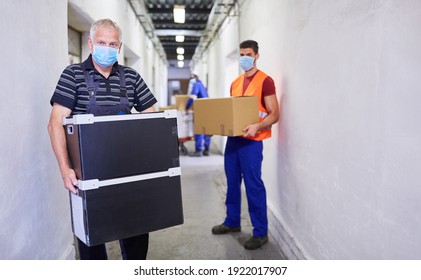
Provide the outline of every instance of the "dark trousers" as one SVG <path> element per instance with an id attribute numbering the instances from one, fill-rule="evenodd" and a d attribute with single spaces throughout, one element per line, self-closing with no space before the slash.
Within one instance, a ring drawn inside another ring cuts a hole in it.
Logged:
<path id="1" fill-rule="evenodd" d="M 121 252 L 123 260 L 146 260 L 148 250 L 149 238 L 149 233 L 140 235 L 120 240 L 120 244 Z M 78 245 L 79 255 L 81 260 L 108 260 L 105 244 L 102 244 L 90 247 L 88 246 L 78 239 Z"/>

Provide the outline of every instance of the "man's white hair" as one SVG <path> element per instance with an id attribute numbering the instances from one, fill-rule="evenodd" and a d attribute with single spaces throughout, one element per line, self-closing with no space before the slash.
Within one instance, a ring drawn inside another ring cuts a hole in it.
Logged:
<path id="1" fill-rule="evenodd" d="M 91 25 L 90 32 L 90 36 L 91 40 L 94 40 L 96 32 L 99 28 L 110 29 L 115 30 L 119 35 L 119 41 L 121 42 L 122 37 L 122 33 L 120 28 L 117 24 L 117 23 L 109 19 L 101 19 L 96 21 Z"/>

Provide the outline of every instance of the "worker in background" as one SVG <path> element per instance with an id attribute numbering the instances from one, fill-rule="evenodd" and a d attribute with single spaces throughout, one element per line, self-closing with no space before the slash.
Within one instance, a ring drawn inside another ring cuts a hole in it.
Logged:
<path id="1" fill-rule="evenodd" d="M 190 155 L 194 157 L 207 156 L 209 155 L 209 151 L 211 139 L 211 136 L 202 134 L 195 134 L 195 152 Z M 197 75 L 193 74 L 191 76 L 189 87 L 188 94 L 193 95 L 197 98 L 208 98 L 208 94 L 207 90 Z M 193 105 L 194 99 L 190 97 L 186 106 L 186 111 Z"/>
<path id="2" fill-rule="evenodd" d="M 274 81 L 265 73 L 257 69 L 256 62 L 259 58 L 258 43 L 249 39 L 240 44 L 240 56 L 239 61 L 244 73 L 234 80 L 231 86 L 231 96 L 257 96 L 259 101 L 259 122 L 250 124 L 243 129 L 245 135 L 236 137 L 228 137 L 224 155 L 224 164 L 227 181 L 226 208 L 226 217 L 223 223 L 212 228 L 212 234 L 223 234 L 241 231 L 241 185 L 243 177 L 246 192 L 250 217 L 253 228 L 253 236 L 245 242 L 244 247 L 250 250 L 258 249 L 268 242 L 268 228 L 266 194 L 266 190 L 261 177 L 262 172 L 263 148 L 263 140 L 271 137 L 271 126 L 279 120 L 279 110 Z"/>

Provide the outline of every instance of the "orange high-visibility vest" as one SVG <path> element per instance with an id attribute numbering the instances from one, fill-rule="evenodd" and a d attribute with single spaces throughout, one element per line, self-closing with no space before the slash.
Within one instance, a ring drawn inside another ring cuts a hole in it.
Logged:
<path id="1" fill-rule="evenodd" d="M 252 80 L 243 95 L 243 89 L 245 74 L 240 75 L 237 79 L 233 81 L 231 88 L 232 92 L 231 91 L 231 96 L 257 96 L 259 103 L 259 121 L 261 122 L 268 114 L 266 109 L 262 103 L 262 92 L 263 84 L 264 80 L 269 76 L 263 72 L 259 70 L 255 75 Z M 271 137 L 271 127 L 268 127 L 259 131 L 254 137 L 246 137 L 249 139 L 260 141 Z"/>

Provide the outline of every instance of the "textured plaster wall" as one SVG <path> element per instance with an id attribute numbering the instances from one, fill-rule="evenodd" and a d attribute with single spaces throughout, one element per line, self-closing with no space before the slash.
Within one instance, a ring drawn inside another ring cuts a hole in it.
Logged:
<path id="1" fill-rule="evenodd" d="M 32 4 L 27 1 L 0 1 L 1 36 L 4 40 L 2 65 L 0 78 L 2 87 L 2 101 L 0 105 L 1 124 L 0 129 L 0 151 L 1 155 L 0 168 L 0 241 L 0 259 L 62 259 L 73 258 L 74 252 L 72 244 L 73 238 L 71 233 L 68 194 L 64 190 L 55 159 L 50 147 L 47 126 L 50 110 L 49 101 L 62 68 L 67 65 L 67 1 L 42 0 Z"/>
<path id="2" fill-rule="evenodd" d="M 266 180 L 269 189 L 270 207 L 302 249 L 302 256 L 318 259 L 421 259 L 421 245 L 418 241 L 421 230 L 419 214 L 421 194 L 419 168 L 421 164 L 421 150 L 418 144 L 421 139 L 420 111 L 417 106 L 421 101 L 420 89 L 421 39 L 415 35 L 421 23 L 421 3 L 417 1 L 378 0 L 374 1 L 350 1 L 274 1 L 263 7 L 254 0 L 244 4 L 240 21 L 242 37 L 256 37 L 262 44 L 262 67 L 276 78 L 283 93 L 282 116 L 277 139 L 266 146 Z M 261 25 L 247 21 L 258 10 L 267 15 Z"/>
<path id="3" fill-rule="evenodd" d="M 421 101 L 421 57 L 420 53 L 421 39 L 417 36 L 421 20 L 421 2 L 414 0 L 378 0 L 368 1 L 340 0 L 313 1 L 303 0 L 240 1 L 238 25 L 232 19 L 229 27 L 222 30 L 207 52 L 209 74 L 220 89 L 227 76 L 234 74 L 235 70 L 227 71 L 232 56 L 225 56 L 221 50 L 229 50 L 236 38 L 226 39 L 225 34 L 238 28 L 238 41 L 253 39 L 260 43 L 260 57 L 258 67 L 274 78 L 282 115 L 280 123 L 274 127 L 272 139 L 265 141 L 263 176 L 268 192 L 270 227 L 273 238 L 290 258 L 341 259 L 421 259 L 420 233 L 421 191 L 419 187 L 421 160 L 421 130 L 419 105 Z"/>

